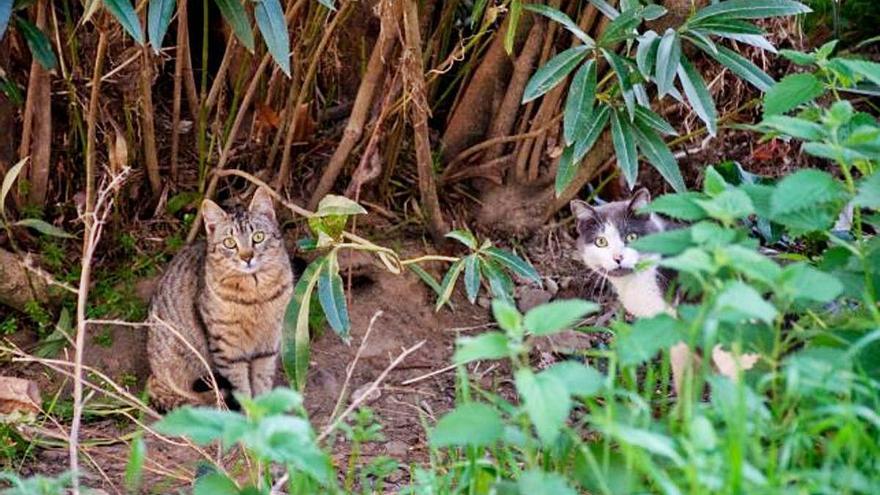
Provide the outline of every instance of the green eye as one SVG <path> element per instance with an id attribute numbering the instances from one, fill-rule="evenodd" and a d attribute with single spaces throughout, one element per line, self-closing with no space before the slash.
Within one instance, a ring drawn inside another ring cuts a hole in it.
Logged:
<path id="1" fill-rule="evenodd" d="M 598 247 L 603 248 L 608 246 L 608 242 L 606 238 L 604 236 L 600 236 L 595 239 L 595 245 Z"/>
<path id="2" fill-rule="evenodd" d="M 260 231 L 257 231 L 252 235 L 252 239 L 254 243 L 259 243 L 264 241 L 265 240 L 265 236 L 264 232 Z"/>
<path id="3" fill-rule="evenodd" d="M 628 233 L 626 237 L 626 242 L 631 242 L 635 241 L 638 237 L 639 236 L 635 233 Z"/>
<path id="4" fill-rule="evenodd" d="M 225 248 L 230 249 L 235 249 L 237 245 L 236 240 L 232 237 L 227 237 L 223 239 L 222 243 Z"/>

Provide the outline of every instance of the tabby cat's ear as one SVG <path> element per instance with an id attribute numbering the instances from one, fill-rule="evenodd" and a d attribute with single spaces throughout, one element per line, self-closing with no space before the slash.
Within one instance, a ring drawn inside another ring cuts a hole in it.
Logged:
<path id="1" fill-rule="evenodd" d="M 578 220 L 585 220 L 591 218 L 595 216 L 596 212 L 594 208 L 584 201 L 580 200 L 572 200 L 570 204 L 571 211 Z"/>
<path id="2" fill-rule="evenodd" d="M 228 217 L 225 211 L 213 201 L 209 199 L 205 199 L 202 204 L 202 213 L 206 230 L 209 235 L 213 233 L 217 225 L 222 222 L 226 221 Z"/>
<path id="3" fill-rule="evenodd" d="M 258 187 L 254 194 L 249 206 L 249 212 L 253 215 L 261 215 L 273 221 L 276 219 L 275 214 L 273 199 L 269 192 L 262 187 Z"/>
<path id="4" fill-rule="evenodd" d="M 633 195 L 632 199 L 630 200 L 629 207 L 630 211 L 634 212 L 638 212 L 642 208 L 648 205 L 651 201 L 650 192 L 645 188 L 639 188 Z"/>

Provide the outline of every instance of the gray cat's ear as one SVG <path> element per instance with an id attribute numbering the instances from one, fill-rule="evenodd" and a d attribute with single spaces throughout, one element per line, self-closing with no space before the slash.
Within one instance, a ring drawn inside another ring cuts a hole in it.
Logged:
<path id="1" fill-rule="evenodd" d="M 570 207 L 573 214 L 577 219 L 582 220 L 588 219 L 594 216 L 596 212 L 594 208 L 584 201 L 580 200 L 574 200 L 570 202 Z"/>
<path id="2" fill-rule="evenodd" d="M 225 211 L 213 201 L 209 199 L 205 199 L 202 203 L 202 214 L 206 230 L 209 235 L 213 233 L 217 225 L 222 222 L 226 221 L 228 217 Z"/>
<path id="3" fill-rule="evenodd" d="M 261 215 L 275 221 L 275 213 L 273 199 L 270 193 L 261 187 L 258 187 L 254 194 L 249 206 L 249 212 L 253 215 Z"/>
<path id="4" fill-rule="evenodd" d="M 632 199 L 630 200 L 629 207 L 630 211 L 637 212 L 649 204 L 651 200 L 650 192 L 645 188 L 639 188 L 633 195 Z"/>

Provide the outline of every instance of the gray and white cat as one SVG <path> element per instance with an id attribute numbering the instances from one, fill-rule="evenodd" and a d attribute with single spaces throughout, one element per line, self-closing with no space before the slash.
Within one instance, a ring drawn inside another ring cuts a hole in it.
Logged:
<path id="1" fill-rule="evenodd" d="M 570 205 L 577 222 L 577 251 L 580 258 L 589 269 L 606 279 L 613 287 L 624 309 L 635 317 L 651 317 L 664 313 L 675 316 L 675 307 L 664 298 L 666 291 L 664 280 L 654 265 L 637 271 L 638 264 L 643 261 L 658 261 L 659 255 L 638 252 L 630 244 L 640 237 L 678 227 L 653 213 L 644 213 L 639 211 L 650 202 L 650 193 L 642 187 L 628 200 L 612 202 L 599 206 L 592 206 L 581 200 L 573 200 Z M 754 354 L 743 354 L 737 358 L 717 345 L 712 350 L 713 362 L 721 374 L 733 378 L 737 375 L 737 368 L 750 369 L 759 357 Z M 697 360 L 685 343 L 681 342 L 670 348 L 670 357 L 676 391 L 681 390 L 681 383 L 686 367 Z"/>

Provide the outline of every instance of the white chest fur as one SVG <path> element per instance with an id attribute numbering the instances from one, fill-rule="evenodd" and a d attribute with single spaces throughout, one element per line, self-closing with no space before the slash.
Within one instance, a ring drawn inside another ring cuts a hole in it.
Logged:
<path id="1" fill-rule="evenodd" d="M 657 278 L 656 267 L 645 270 L 621 277 L 608 277 L 614 288 L 625 310 L 636 317 L 651 317 L 663 313 L 675 313 L 666 302 Z"/>

